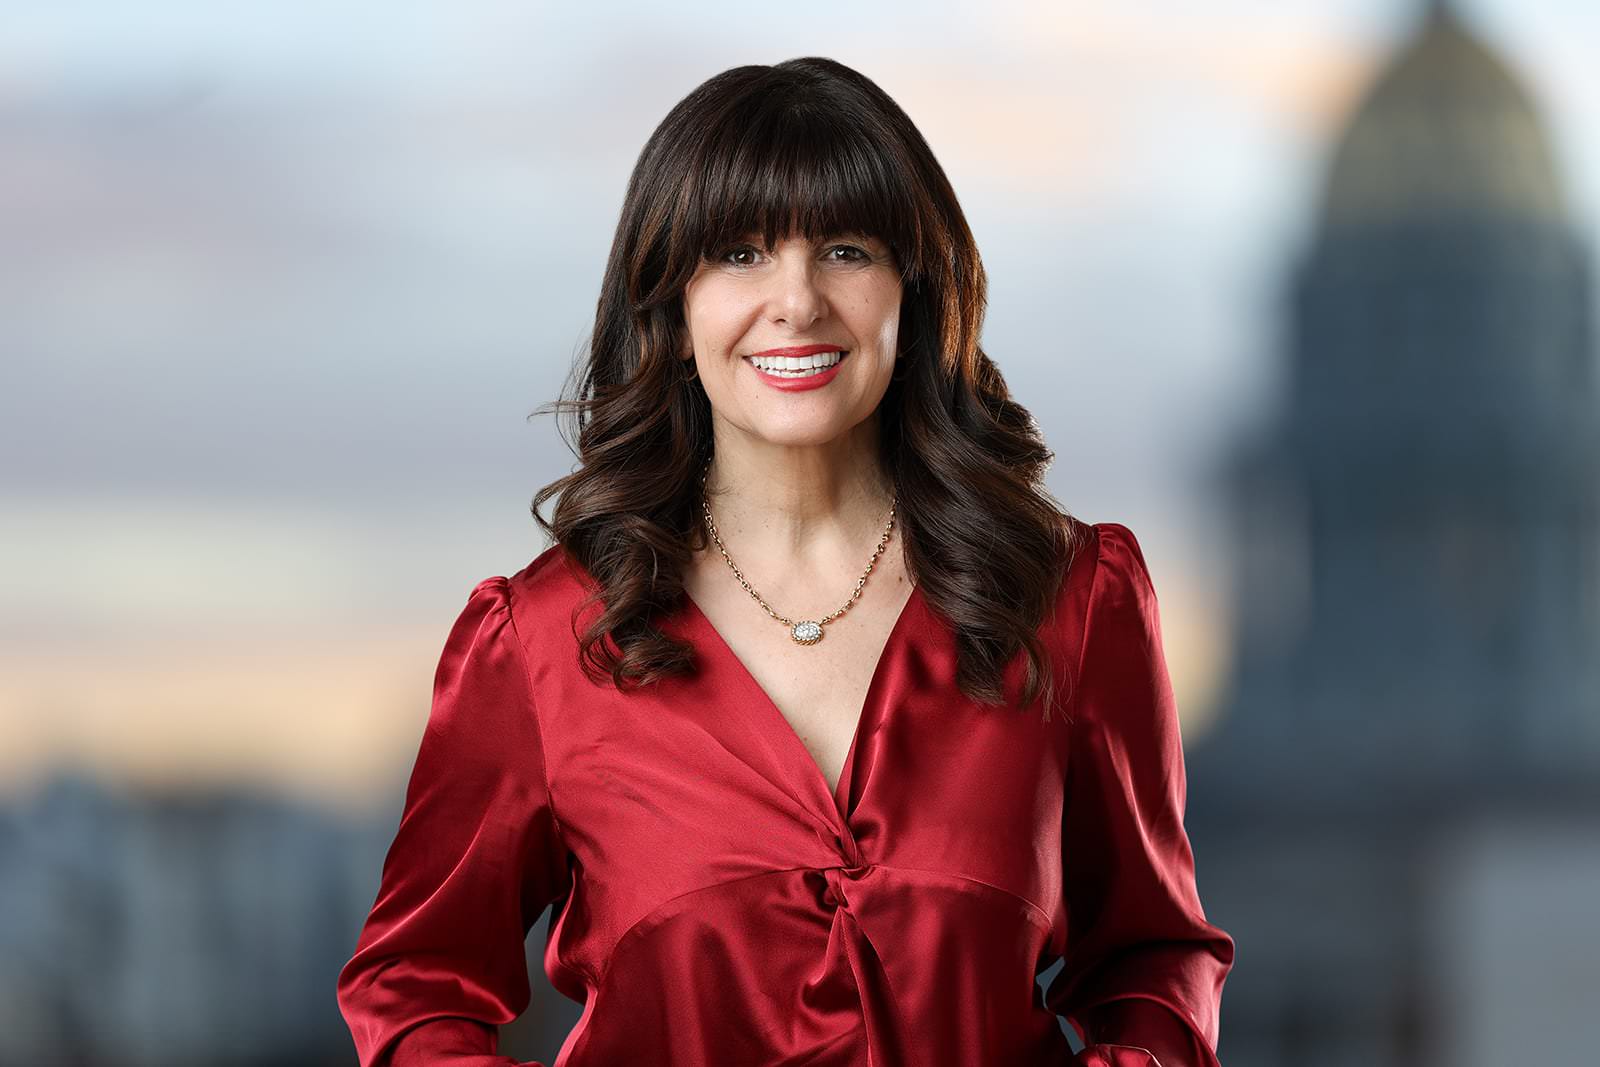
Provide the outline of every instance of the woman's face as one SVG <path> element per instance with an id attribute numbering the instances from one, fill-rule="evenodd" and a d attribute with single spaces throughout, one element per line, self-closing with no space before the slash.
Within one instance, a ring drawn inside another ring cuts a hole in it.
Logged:
<path id="1" fill-rule="evenodd" d="M 898 267 L 887 244 L 875 238 L 841 235 L 813 244 L 798 236 L 783 239 L 775 249 L 762 250 L 759 234 L 729 247 L 713 262 L 702 262 L 684 292 L 684 312 L 698 373 L 716 415 L 753 436 L 775 444 L 803 445 L 829 442 L 872 415 L 888 387 L 896 362 L 902 286 Z M 783 362 L 763 368 L 761 352 L 794 347 L 818 347 L 847 353 L 823 352 L 824 369 L 810 377 L 796 376 Z"/>

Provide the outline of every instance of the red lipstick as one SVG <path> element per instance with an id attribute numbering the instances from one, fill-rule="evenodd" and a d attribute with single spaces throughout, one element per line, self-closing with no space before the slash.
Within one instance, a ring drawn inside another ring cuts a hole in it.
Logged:
<path id="1" fill-rule="evenodd" d="M 848 350 L 836 345 L 810 345 L 779 349 L 774 349 L 754 354 L 759 357 L 803 356 L 826 352 L 841 352 L 840 359 L 829 368 L 803 377 L 798 377 L 768 373 L 754 364 L 748 356 L 744 359 L 756 373 L 762 382 L 782 391 L 805 391 L 825 386 L 835 378 L 849 354 Z"/>
<path id="2" fill-rule="evenodd" d="M 845 351 L 843 346 L 824 344 L 813 344 L 803 346 L 771 349 L 750 354 L 755 356 L 772 357 L 788 356 L 796 357 L 834 351 Z"/>

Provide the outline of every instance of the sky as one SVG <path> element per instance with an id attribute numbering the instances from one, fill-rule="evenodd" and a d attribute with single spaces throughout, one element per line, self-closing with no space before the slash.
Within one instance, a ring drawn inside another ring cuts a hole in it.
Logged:
<path id="1" fill-rule="evenodd" d="M 1058 454 L 1049 487 L 1080 519 L 1127 523 L 1150 559 L 1186 735 L 1206 728 L 1228 652 L 1228 529 L 1211 472 L 1227 441 L 1270 409 L 1280 377 L 1283 277 L 1306 241 L 1331 138 L 1422 4 L 1388 0 L 812 5 L 808 6 L 292 3 L 252 8 L 194 2 L 0 4 L 0 643 L 0 779 L 19 786 L 64 763 L 135 781 L 254 781 L 355 805 L 375 796 L 414 754 L 444 633 L 478 578 L 515 572 L 543 547 L 527 508 L 534 491 L 573 463 L 550 418 L 526 416 L 554 397 L 586 337 L 627 174 L 654 125 L 695 85 L 727 67 L 819 53 L 874 78 L 915 120 L 950 176 L 978 240 L 991 283 L 983 343 Z M 1579 229 L 1592 240 L 1600 180 L 1600 6 L 1567 0 L 1458 0 L 1456 6 L 1512 64 L 1544 110 Z"/>

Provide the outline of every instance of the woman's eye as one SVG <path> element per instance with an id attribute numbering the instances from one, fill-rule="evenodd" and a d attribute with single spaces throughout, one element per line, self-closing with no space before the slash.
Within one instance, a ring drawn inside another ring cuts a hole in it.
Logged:
<path id="1" fill-rule="evenodd" d="M 865 262 L 871 259 L 871 254 L 854 245 L 842 244 L 829 247 L 825 255 L 832 263 L 848 263 Z M 742 267 L 755 265 L 753 260 L 742 260 L 733 258 L 744 254 L 758 255 L 760 250 L 750 244 L 743 244 L 730 247 L 718 256 L 718 261 L 729 265 Z M 847 254 L 842 257 L 837 257 L 833 254 L 841 251 Z"/>

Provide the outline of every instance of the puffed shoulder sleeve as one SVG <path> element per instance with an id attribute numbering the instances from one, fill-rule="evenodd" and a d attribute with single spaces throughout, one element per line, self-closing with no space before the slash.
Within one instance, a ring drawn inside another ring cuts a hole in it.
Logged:
<path id="1" fill-rule="evenodd" d="M 448 635 L 435 675 L 431 708 L 407 787 L 399 824 L 382 866 L 378 895 L 337 982 L 337 1002 L 354 1039 L 360 1067 L 417 1067 L 446 1064 L 464 1067 L 545 1067 L 497 1055 L 500 1025 L 514 1020 L 531 1000 L 524 945 L 527 934 L 547 905 L 567 891 L 566 857 L 547 784 L 542 743 L 521 642 L 513 624 L 508 579 L 494 576 L 478 583 Z"/>
<path id="2" fill-rule="evenodd" d="M 1099 523 L 1096 568 L 1091 581 L 1075 695 L 1071 702 L 1062 843 L 1068 933 L 1063 966 L 1049 984 L 1045 1002 L 1069 1021 L 1086 1045 L 1075 1063 L 1135 1067 L 1216 1067 L 1221 990 L 1234 958 L 1234 940 L 1207 920 L 1198 895 L 1191 847 L 1183 823 L 1187 785 L 1177 711 L 1164 656 L 1156 595 L 1143 555 L 1131 531 L 1117 523 Z"/>

